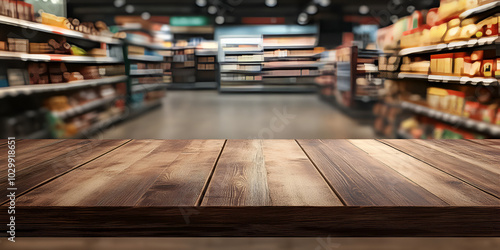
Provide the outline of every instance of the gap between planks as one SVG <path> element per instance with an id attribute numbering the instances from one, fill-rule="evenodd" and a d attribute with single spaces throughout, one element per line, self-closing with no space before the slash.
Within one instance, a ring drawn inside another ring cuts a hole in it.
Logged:
<path id="1" fill-rule="evenodd" d="M 204 184 L 204 186 L 200 195 L 198 198 L 195 206 L 198 207 L 200 207 L 207 191 L 210 183 L 215 172 L 215 168 L 217 167 L 219 160 L 225 148 L 227 141 L 227 139 L 225 139 L 223 144 L 216 160 L 214 164 L 208 178 Z"/>
<path id="2" fill-rule="evenodd" d="M 129 139 L 123 143 L 91 159 L 72 168 L 66 171 L 51 177 L 49 179 L 45 180 L 38 184 L 17 195 L 17 197 L 21 197 L 27 193 L 32 191 L 56 179 L 73 171 L 95 160 L 100 158 L 105 155 L 123 146 L 132 141 L 132 139 Z M 10 201 L 6 201 L 2 203 L 1 202 L 0 206 L 2 206 L 8 203 Z M 53 143 L 49 145 L 52 145 L 56 143 Z"/>
<path id="3" fill-rule="evenodd" d="M 446 174 L 463 182 L 481 191 L 498 199 L 500 199 L 500 197 L 466 180 L 445 171 L 424 160 L 418 158 L 405 152 L 401 149 L 390 144 L 383 141 L 385 140 L 382 139 L 374 139 L 379 142 L 403 153 L 428 165 L 437 170 Z"/>
<path id="4" fill-rule="evenodd" d="M 316 170 L 321 176 L 323 180 L 327 184 L 343 205 L 343 206 L 347 206 L 346 202 L 344 200 L 337 191 L 328 181 L 326 177 L 319 169 L 316 164 L 298 141 L 295 138 L 294 142 L 295 141 L 307 157 L 312 164 Z"/>

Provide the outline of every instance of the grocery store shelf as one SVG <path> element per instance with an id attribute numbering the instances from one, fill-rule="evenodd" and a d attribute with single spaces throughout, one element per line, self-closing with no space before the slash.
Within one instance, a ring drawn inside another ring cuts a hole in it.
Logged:
<path id="1" fill-rule="evenodd" d="M 154 50 L 172 50 L 172 47 L 166 47 L 159 44 L 150 43 L 146 42 L 139 42 L 128 40 L 126 40 L 126 43 L 130 45 L 137 46 L 145 47 Z"/>
<path id="2" fill-rule="evenodd" d="M 149 103 L 137 105 L 135 106 L 136 107 L 132 106 L 129 113 L 126 118 L 128 119 L 133 118 L 146 112 L 153 109 L 161 106 L 162 104 L 161 98 L 157 100 L 154 100 L 149 102 Z"/>
<path id="3" fill-rule="evenodd" d="M 262 72 L 260 71 L 256 71 L 240 70 L 224 70 L 226 71 L 221 70 L 220 73 L 229 73 L 246 74 L 259 74 Z"/>
<path id="4" fill-rule="evenodd" d="M 76 31 L 52 26 L 34 22 L 13 18 L 5 16 L 0 16 L 0 24 L 4 24 L 18 27 L 47 33 L 59 35 L 67 37 L 83 39 L 102 43 L 113 44 L 120 44 L 121 40 L 110 37 L 86 34 Z"/>
<path id="5" fill-rule="evenodd" d="M 500 39 L 497 36 L 493 37 L 487 37 L 476 39 L 471 39 L 467 41 L 460 41 L 427 46 L 417 47 L 402 49 L 399 53 L 400 56 L 405 56 L 415 54 L 421 54 L 439 52 L 444 52 L 462 49 L 469 48 L 474 48 L 487 46 L 483 49 L 495 49 L 496 45 L 500 43 Z"/>
<path id="6" fill-rule="evenodd" d="M 138 69 L 136 70 L 131 70 L 130 73 L 131 76 L 139 76 L 156 75 L 163 75 L 164 72 L 163 69 Z"/>
<path id="7" fill-rule="evenodd" d="M 316 93 L 318 89 L 315 85 L 304 85 L 296 86 L 282 85 L 284 86 L 276 85 L 245 85 L 227 86 L 221 85 L 220 90 L 221 93 L 239 93 L 237 92 L 246 93 L 279 93 Z"/>
<path id="8" fill-rule="evenodd" d="M 30 85 L 16 86 L 0 88 L 0 98 L 8 96 L 14 97 L 20 95 L 26 95 L 44 93 L 49 92 L 64 91 L 74 89 L 110 84 L 119 82 L 123 82 L 127 80 L 127 76 L 112 76 L 114 77 L 109 77 L 98 79 L 85 80 L 69 82 L 69 83 L 50 84 Z"/>
<path id="9" fill-rule="evenodd" d="M 313 45 L 269 45 L 265 45 L 263 46 L 264 50 L 278 50 L 295 49 L 313 49 L 316 47 Z"/>
<path id="10" fill-rule="evenodd" d="M 399 129 L 396 133 L 397 139 L 414 139 L 414 137 L 410 134 L 407 132 L 401 129 Z"/>
<path id="11" fill-rule="evenodd" d="M 198 56 L 217 56 L 218 52 L 217 50 L 195 50 L 195 55 Z"/>
<path id="12" fill-rule="evenodd" d="M 221 80 L 221 82 L 226 83 L 249 83 L 262 82 L 262 80 Z"/>
<path id="13" fill-rule="evenodd" d="M 318 74 L 316 75 L 263 75 L 263 78 L 289 78 L 294 77 L 292 78 L 303 77 L 315 77 L 322 76 Z"/>
<path id="14" fill-rule="evenodd" d="M 500 126 L 480 121 L 473 120 L 468 118 L 450 114 L 429 108 L 425 106 L 420 105 L 409 102 L 403 101 L 400 106 L 404 109 L 406 109 L 418 114 L 427 116 L 431 118 L 445 122 L 453 125 L 459 127 L 475 131 L 480 133 L 484 133 L 496 137 L 500 137 Z"/>
<path id="15" fill-rule="evenodd" d="M 426 80 L 430 82 L 450 83 L 459 84 L 482 85 L 486 86 L 493 85 L 499 85 L 499 80 L 495 78 L 469 77 L 452 76 L 432 75 L 421 74 L 405 73 L 399 73 L 398 78 L 401 79 L 407 79 Z"/>
<path id="16" fill-rule="evenodd" d="M 128 55 L 128 59 L 130 60 L 139 61 L 156 62 L 161 62 L 165 59 L 164 58 L 163 56 L 145 55 Z"/>
<path id="17" fill-rule="evenodd" d="M 120 114 L 106 120 L 98 122 L 92 125 L 87 129 L 83 131 L 72 137 L 71 138 L 71 139 L 75 139 L 88 138 L 93 135 L 106 128 L 116 123 L 126 119 L 129 116 L 126 114 Z"/>
<path id="18" fill-rule="evenodd" d="M 117 99 L 116 97 L 109 97 L 111 98 L 106 98 L 93 101 L 87 103 L 70 109 L 65 111 L 59 112 L 55 111 L 51 112 L 52 116 L 53 116 L 60 119 L 66 119 L 77 115 L 82 114 L 99 107 L 109 104 Z"/>
<path id="19" fill-rule="evenodd" d="M 286 64 L 278 66 L 271 66 L 264 64 L 263 68 L 261 69 L 266 70 L 285 69 L 304 69 L 317 68 L 321 66 L 323 64 L 317 63 L 311 63 L 307 61 L 304 61 L 304 64 L 292 64 L 286 65 Z"/>
<path id="20" fill-rule="evenodd" d="M 120 63 L 124 61 L 120 59 L 113 57 L 102 57 L 80 56 L 69 55 L 53 54 L 30 54 L 18 52 L 2 51 L 0 53 L 0 60 L 11 60 L 30 61 L 53 62 L 78 63 L 104 63 L 108 64 L 115 63 Z"/>
<path id="21" fill-rule="evenodd" d="M 132 92 L 133 94 L 137 93 L 148 92 L 153 91 L 166 89 L 167 85 L 163 83 L 158 83 L 154 84 L 143 84 L 133 85 L 132 88 Z"/>
<path id="22" fill-rule="evenodd" d="M 229 55 L 260 55 L 264 53 L 261 51 L 229 51 L 226 50 L 225 49 L 224 54 Z"/>
<path id="23" fill-rule="evenodd" d="M 321 55 L 319 54 L 313 54 L 309 55 L 293 56 L 280 56 L 274 57 L 276 56 L 270 57 L 264 57 L 265 61 L 284 61 L 291 60 L 295 61 L 298 59 L 317 59 L 321 57 Z"/>
<path id="24" fill-rule="evenodd" d="M 230 61 L 227 61 L 223 62 L 219 62 L 219 64 L 234 64 L 251 65 L 257 65 L 265 63 L 262 61 L 233 61 L 235 62 Z"/>
<path id="25" fill-rule="evenodd" d="M 215 82 L 196 82 L 194 83 L 168 83 L 167 85 L 167 89 L 170 90 L 202 90 L 217 89 L 219 83 Z"/>
<path id="26" fill-rule="evenodd" d="M 495 2 L 490 3 L 470 9 L 465 11 L 459 16 L 461 19 L 465 19 L 473 16 L 491 11 L 495 11 L 493 10 L 497 9 L 497 12 L 500 6 L 500 2 L 499 1 L 495 1 Z"/>

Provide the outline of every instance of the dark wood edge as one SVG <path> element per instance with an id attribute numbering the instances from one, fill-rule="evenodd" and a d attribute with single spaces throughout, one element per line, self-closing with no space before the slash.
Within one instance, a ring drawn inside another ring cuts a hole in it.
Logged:
<path id="1" fill-rule="evenodd" d="M 469 236 L 500 237 L 500 207 L 326 207 L 25 207 L 16 207 L 16 236 L 21 237 L 191 237 L 246 237 L 250 236 L 279 237 L 322 237 L 326 236 L 337 237 L 457 237 Z M 7 207 L 2 206 L 0 214 L 1 221 L 8 221 Z"/>

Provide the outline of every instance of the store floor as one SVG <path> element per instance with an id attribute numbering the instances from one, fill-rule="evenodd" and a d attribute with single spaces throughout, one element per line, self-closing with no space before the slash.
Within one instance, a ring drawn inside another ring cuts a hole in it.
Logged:
<path id="1" fill-rule="evenodd" d="M 98 134 L 94 138 L 115 139 L 247 139 L 253 138 L 268 139 L 307 139 L 376 138 L 370 120 L 355 120 L 328 104 L 320 100 L 316 94 L 220 94 L 216 91 L 169 91 L 163 101 L 163 106 L 129 121 L 114 126 Z"/>

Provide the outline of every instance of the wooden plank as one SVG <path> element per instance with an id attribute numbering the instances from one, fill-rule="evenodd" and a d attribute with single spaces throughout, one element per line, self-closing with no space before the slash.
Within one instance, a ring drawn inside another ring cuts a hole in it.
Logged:
<path id="1" fill-rule="evenodd" d="M 495 149 L 494 147 L 490 147 L 482 145 L 466 140 L 461 141 L 453 140 L 416 140 L 415 143 L 442 152 L 446 154 L 470 163 L 470 164 L 479 166 L 488 170 L 495 173 L 500 175 L 500 169 L 499 165 L 500 159 L 500 149 Z"/>
<path id="2" fill-rule="evenodd" d="M 228 140 L 217 165 L 214 174 L 202 203 L 202 206 L 341 206 L 342 204 L 297 144 L 292 140 Z"/>
<path id="3" fill-rule="evenodd" d="M 455 206 L 469 206 L 500 205 L 500 199 L 494 197 L 466 183 L 435 168 L 406 154 L 380 142 L 373 140 L 348 140 L 354 145 L 361 149 L 377 160 L 383 163 L 432 193 L 446 202 L 450 205 Z M 465 154 L 472 151 L 466 150 Z M 443 140 L 439 140 L 441 143 Z M 465 142 L 460 142 L 466 144 Z"/>
<path id="4" fill-rule="evenodd" d="M 16 175 L 15 186 L 17 189 L 16 193 L 18 197 L 23 193 L 41 184 L 69 171 L 114 149 L 127 142 L 129 140 L 66 140 L 66 141 L 55 143 L 31 152 L 25 152 L 27 157 L 23 157 L 24 153 L 17 153 L 18 157 L 16 160 Z M 0 184 L 0 196 L 6 197 L 8 184 L 6 177 L 2 177 Z M 5 197 L 2 202 L 8 201 Z M 45 151 L 45 155 L 40 153 Z M 6 173 L 1 174 L 6 176 Z"/>
<path id="5" fill-rule="evenodd" d="M 163 170 L 161 174 L 151 186 L 148 190 L 140 199 L 136 206 L 196 206 L 201 199 L 203 191 L 208 183 L 209 178 L 213 171 L 216 162 L 223 148 L 225 140 L 196 140 L 190 142 L 185 148 L 181 149 L 180 153 L 177 158 Z"/>
<path id="6" fill-rule="evenodd" d="M 19 215 L 16 219 L 16 234 L 25 237 L 250 237 L 392 237 L 489 237 L 500 237 L 500 207 L 410 207 L 386 206 L 372 207 L 329 206 L 325 207 L 280 206 L 203 207 L 195 213 L 191 213 L 189 224 L 184 219 L 184 211 L 178 207 L 24 207 L 16 207 L 16 211 Z M 0 209 L 0 220 L 8 221 L 6 208 Z"/>
<path id="7" fill-rule="evenodd" d="M 498 139 L 485 139 L 481 140 L 477 139 L 478 140 L 468 140 L 477 144 L 479 144 L 489 146 L 498 150 L 499 148 L 500 150 L 500 140 Z"/>
<path id="8" fill-rule="evenodd" d="M 463 180 L 472 185 L 490 193 L 500 198 L 500 185 L 498 185 L 498 180 L 500 180 L 500 175 L 489 168 L 480 164 L 473 164 L 465 160 L 460 156 L 455 156 L 417 143 L 418 140 L 381 140 L 382 142 L 431 165 L 434 167 Z M 456 143 L 460 143 L 461 141 L 457 139 Z"/>
<path id="9" fill-rule="evenodd" d="M 374 159 L 360 149 L 356 147 L 346 140 L 298 140 L 299 143 L 330 184 L 342 198 L 347 205 L 354 206 L 441 206 L 446 205 L 446 203 L 428 191 L 417 185 L 387 166 Z"/>
<path id="10" fill-rule="evenodd" d="M 108 154 L 104 157 L 96 160 L 70 173 L 28 193 L 18 199 L 18 204 L 24 206 L 134 206 L 150 187 L 155 187 L 154 183 L 164 170 L 166 176 L 171 174 L 169 165 L 175 160 L 191 154 L 203 154 L 203 150 L 212 150 L 217 143 L 219 152 L 224 141 L 181 141 L 142 140 L 131 142 Z M 161 187 L 179 196 L 175 198 L 182 198 L 181 194 L 189 191 L 180 189 L 188 186 L 176 186 L 173 182 L 171 187 L 169 183 Z M 198 170 L 197 164 L 183 166 L 187 169 L 181 170 L 189 173 L 181 177 L 186 177 Z M 192 185 L 201 185 L 195 196 L 200 194 L 204 184 L 203 180 L 193 180 Z M 218 151 L 212 154 L 215 160 L 218 155 Z M 148 197 L 154 199 L 154 190 Z M 210 171 L 203 177 L 208 178 Z M 185 183 L 189 183 L 188 179 L 184 179 Z"/>
<path id="11" fill-rule="evenodd" d="M 59 150 L 54 150 L 54 148 L 46 148 L 53 144 L 62 142 L 64 140 L 54 140 L 38 139 L 33 140 L 16 140 L 14 145 L 16 153 L 16 160 L 20 162 L 32 161 L 34 159 L 39 159 L 39 155 L 44 155 L 51 151 L 51 150 L 57 153 L 62 151 L 66 147 L 64 146 Z M 9 148 L 8 150 L 9 145 L 5 144 L 0 146 L 0 162 L 4 162 L 7 161 Z M 4 178 L 6 175 L 7 164 L 0 164 L 0 178 Z M 18 171 L 22 168 L 28 165 L 29 167 L 29 163 L 27 164 L 22 164 L 15 167 Z M 4 141 L 7 143 L 7 140 Z"/>

